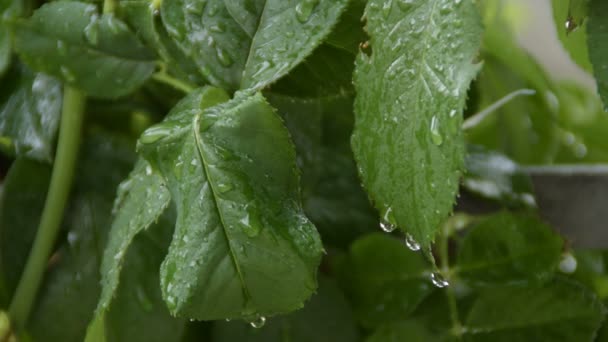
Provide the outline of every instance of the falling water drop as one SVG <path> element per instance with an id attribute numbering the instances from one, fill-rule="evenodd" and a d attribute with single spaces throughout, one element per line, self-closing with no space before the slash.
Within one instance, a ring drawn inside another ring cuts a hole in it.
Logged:
<path id="1" fill-rule="evenodd" d="M 563 273 L 567 274 L 571 274 L 575 272 L 577 268 L 577 261 L 575 257 L 570 253 L 569 252 L 564 254 L 563 253 L 561 260 L 559 264 L 559 270 Z"/>
<path id="2" fill-rule="evenodd" d="M 413 251 L 419 251 L 421 248 L 420 244 L 408 233 L 406 233 L 405 239 L 405 243 L 408 248 Z"/>
<path id="3" fill-rule="evenodd" d="M 439 288 L 444 288 L 448 286 L 449 286 L 449 282 L 445 279 L 441 273 L 437 272 L 433 272 L 431 275 L 431 281 L 433 284 L 435 286 Z"/>
<path id="4" fill-rule="evenodd" d="M 263 327 L 264 326 L 266 322 L 266 318 L 263 316 L 259 316 L 254 320 L 250 322 L 251 327 L 258 329 Z"/>
<path id="5" fill-rule="evenodd" d="M 319 0 L 302 0 L 298 5 L 297 4 L 295 9 L 296 13 L 296 17 L 299 22 L 304 23 L 308 21 L 311 15 Z"/>
<path id="6" fill-rule="evenodd" d="M 431 120 L 430 128 L 431 138 L 432 141 L 435 145 L 440 146 L 443 142 L 443 137 L 440 131 L 440 124 L 439 120 L 437 116 L 433 116 Z"/>

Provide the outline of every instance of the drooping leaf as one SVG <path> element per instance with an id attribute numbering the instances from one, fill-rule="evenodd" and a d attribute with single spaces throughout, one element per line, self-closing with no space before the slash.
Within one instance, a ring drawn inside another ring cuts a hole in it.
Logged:
<path id="1" fill-rule="evenodd" d="M 506 212 L 501 212 L 485 219 L 473 226 L 463 240 L 459 249 L 458 260 L 455 271 L 470 284 L 485 285 L 498 285 L 502 284 L 536 282 L 545 280 L 553 274 L 560 259 L 563 243 L 562 239 L 548 226 L 532 215 L 525 214 L 517 215 Z"/>
<path id="2" fill-rule="evenodd" d="M 35 70 L 44 72 L 59 78 L 65 82 L 84 91 L 90 96 L 100 98 L 114 98 L 127 95 L 142 85 L 150 76 L 155 69 L 154 54 L 142 44 L 123 22 L 112 15 L 98 15 L 96 6 L 71 1 L 47 3 L 37 10 L 31 18 L 14 22 L 15 36 L 15 48 L 25 62 Z"/>
<path id="3" fill-rule="evenodd" d="M 298 167 L 302 170 L 302 182 L 304 207 L 307 214 L 318 228 L 325 244 L 345 248 L 360 235 L 378 228 L 378 220 L 360 185 L 349 141 L 353 123 L 352 95 L 321 97 L 306 99 L 268 93 L 269 102 L 278 110 L 290 132 L 296 146 Z"/>
<path id="4" fill-rule="evenodd" d="M 54 141 L 58 126 L 62 102 L 62 92 L 61 85 L 57 80 L 42 73 L 33 73 L 23 65 L 15 65 L 4 78 L 0 86 L 0 136 L 15 155 L 48 162 L 52 160 L 54 149 Z"/>
<path id="5" fill-rule="evenodd" d="M 559 278 L 542 286 L 530 287 L 499 287 L 491 288 L 483 292 L 475 302 L 466 320 L 466 333 L 463 341 L 493 341 L 497 342 L 510 341 L 560 341 L 569 342 L 592 341 L 604 317 L 605 309 L 599 300 L 586 288 L 576 283 Z"/>
<path id="6" fill-rule="evenodd" d="M 592 64 L 594 73 L 598 88 L 598 91 L 604 103 L 606 109 L 608 105 L 608 47 L 606 43 L 608 40 L 608 26 L 605 21 L 608 16 L 608 3 L 601 0 L 591 0 L 589 4 L 588 35 L 589 56 Z"/>
<path id="7" fill-rule="evenodd" d="M 217 322 L 213 330 L 213 341 L 220 342 L 237 342 L 241 341 L 258 342 L 277 342 L 281 341 L 300 342 L 316 341 L 321 342 L 358 342 L 358 332 L 351 309 L 343 294 L 331 279 L 320 278 L 319 290 L 311 299 L 304 308 L 286 316 L 269 319 L 262 328 L 256 329 L 244 322 Z"/>
<path id="8" fill-rule="evenodd" d="M 481 30 L 479 15 L 472 1 L 433 0 L 429 1 L 389 1 L 371 0 L 366 8 L 367 28 L 371 38 L 371 55 L 361 52 L 357 60 L 354 80 L 357 93 L 355 130 L 351 141 L 363 184 L 375 206 L 386 221 L 406 231 L 428 251 L 442 220 L 451 212 L 464 162 L 464 141 L 461 131 L 462 113 L 469 84 L 477 72 L 478 66 L 472 64 L 480 44 Z"/>
<path id="9" fill-rule="evenodd" d="M 364 237 L 356 241 L 352 245 L 347 259 L 341 263 L 339 271 L 341 284 L 354 307 L 356 317 L 365 327 L 376 327 L 385 323 L 397 321 L 407 318 L 420 303 L 426 297 L 434 290 L 430 280 L 430 267 L 421 254 L 409 250 L 404 243 L 392 237 L 375 233 Z"/>
<path id="10" fill-rule="evenodd" d="M 487 150 L 480 146 L 474 145 L 467 145 L 466 166 L 467 171 L 464 176 L 463 185 L 466 189 L 483 197 L 500 201 L 507 204 L 519 206 L 535 207 L 536 203 L 533 194 L 532 184 L 528 175 L 521 169 L 519 165 L 502 154 L 494 151 Z"/>
<path id="11" fill-rule="evenodd" d="M 211 84 L 231 89 L 261 89 L 285 75 L 311 53 L 314 48 L 327 36 L 347 4 L 345 0 L 328 1 L 308 0 L 256 0 L 252 1 L 238 0 L 177 0 L 163 2 L 161 9 L 163 21 L 169 33 L 187 55 L 191 55 L 205 77 Z"/>
<path id="12" fill-rule="evenodd" d="M 126 177 L 134 159 L 133 148 L 127 139 L 98 132 L 91 132 L 86 136 L 82 147 L 72 195 L 61 227 L 66 233 L 58 243 L 59 248 L 51 256 L 43 285 L 38 293 L 36 303 L 26 329 L 35 341 L 64 342 L 83 341 L 88 323 L 92 317 L 100 289 L 99 266 L 111 218 L 112 203 L 118 183 Z"/>
<path id="13" fill-rule="evenodd" d="M 232 101 L 206 109 L 209 105 L 224 101 L 228 98 L 220 89 L 204 88 L 193 93 L 177 105 L 164 122 L 147 130 L 140 140 L 144 155 L 164 176 L 177 208 L 176 232 L 161 270 L 163 295 L 171 312 L 176 315 L 204 320 L 231 318 L 253 318 L 288 312 L 301 307 L 316 287 L 316 269 L 319 263 L 322 247 L 316 230 L 304 215 L 299 200 L 299 186 L 295 162 L 295 152 L 280 119 L 259 94 L 239 93 Z"/>
<path id="14" fill-rule="evenodd" d="M 146 229 L 155 222 L 168 206 L 170 201 L 170 194 L 164 183 L 163 177 L 153 170 L 147 161 L 140 159 L 128 179 L 120 185 L 118 195 L 114 205 L 115 214 L 109 236 L 108 244 L 105 249 L 101 268 L 102 280 L 102 293 L 98 307 L 98 311 L 107 310 L 118 287 L 122 267 L 127 257 L 127 251 L 136 235 Z"/>
<path id="15" fill-rule="evenodd" d="M 19 158 L 12 165 L 3 183 L 2 197 L 0 203 L 0 306 L 6 307 L 16 288 L 29 254 L 44 205 L 47 191 L 50 181 L 50 166 L 33 161 Z"/>

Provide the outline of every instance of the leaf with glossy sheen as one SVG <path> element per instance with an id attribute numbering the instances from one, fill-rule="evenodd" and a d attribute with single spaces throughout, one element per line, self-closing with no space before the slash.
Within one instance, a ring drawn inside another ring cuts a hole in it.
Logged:
<path id="1" fill-rule="evenodd" d="M 524 214 L 518 215 L 505 212 L 501 212 L 485 219 L 473 226 L 463 240 L 458 255 L 458 262 L 454 271 L 470 283 L 481 285 L 495 285 L 513 283 L 525 283 L 545 280 L 553 274 L 560 259 L 563 243 L 562 239 L 548 226 L 531 214 Z"/>
<path id="2" fill-rule="evenodd" d="M 49 166 L 35 161 L 19 158 L 12 165 L 3 182 L 2 197 L 0 203 L 0 306 L 7 307 L 20 278 L 36 233 L 50 181 L 51 170 Z"/>
<path id="3" fill-rule="evenodd" d="M 170 203 L 170 195 L 161 175 L 154 171 L 147 161 L 140 159 L 129 177 L 120 186 L 113 210 L 115 214 L 109 236 L 109 240 L 105 250 L 101 267 L 102 281 L 102 293 L 98 308 L 99 312 L 107 309 L 118 287 L 122 267 L 127 257 L 127 252 L 136 235 L 145 230 L 157 220 Z"/>
<path id="4" fill-rule="evenodd" d="M 432 292 L 434 288 L 430 281 L 430 266 L 420 253 L 413 252 L 406 247 L 405 242 L 380 233 L 374 233 L 355 241 L 352 245 L 347 259 L 340 265 L 339 272 L 341 284 L 354 307 L 356 317 L 365 327 L 375 327 L 385 323 L 397 321 L 408 317 L 420 303 L 426 297 Z"/>
<path id="5" fill-rule="evenodd" d="M 589 56 L 591 61 L 598 88 L 599 93 L 604 103 L 605 107 L 608 106 L 608 46 L 606 43 L 608 40 L 608 26 L 605 19 L 608 18 L 608 2 L 601 0 L 591 0 L 589 4 L 589 15 L 587 27 L 588 33 Z"/>
<path id="6" fill-rule="evenodd" d="M 64 81 L 86 92 L 92 97 L 111 98 L 127 95 L 139 87 L 150 77 L 155 68 L 154 54 L 142 44 L 123 22 L 111 15 L 98 15 L 96 6 L 72 1 L 47 3 L 37 10 L 31 18 L 14 22 L 15 36 L 15 48 L 25 62 L 34 69 L 60 78 Z"/>
<path id="7" fill-rule="evenodd" d="M 8 144 L 10 149 L 15 155 L 50 162 L 53 157 L 55 135 L 57 131 L 62 104 L 62 90 L 61 85 L 56 79 L 41 73 L 34 73 L 24 66 L 20 65 L 16 65 L 5 75 L 0 86 L 0 137 Z"/>
<path id="8" fill-rule="evenodd" d="M 532 184 L 529 176 L 521 169 L 519 165 L 504 155 L 495 151 L 491 151 L 477 145 L 468 145 L 465 161 L 467 171 L 464 176 L 463 185 L 467 190 L 486 198 L 500 201 L 509 205 L 516 205 L 527 207 L 535 207 L 536 204 L 533 193 Z"/>
<path id="9" fill-rule="evenodd" d="M 211 84 L 231 89 L 246 88 L 261 89 L 285 75 L 311 53 L 314 48 L 326 37 L 346 6 L 347 0 L 324 1 L 312 0 L 178 0 L 162 2 L 161 10 L 162 18 L 169 33 L 183 50 L 192 57 Z"/>
<path id="10" fill-rule="evenodd" d="M 605 309 L 600 301 L 587 289 L 579 284 L 561 278 L 556 279 L 542 286 L 530 287 L 499 287 L 491 288 L 482 293 L 474 303 L 466 320 L 466 333 L 463 341 L 491 341 L 495 342 L 530 341 L 538 342 L 547 341 L 579 342 L 584 341 L 592 341 L 605 315 Z"/>
<path id="11" fill-rule="evenodd" d="M 384 219 L 406 231 L 428 251 L 441 223 L 452 210 L 464 161 L 464 142 L 460 127 L 468 88 L 479 67 L 472 63 L 479 47 L 482 31 L 476 7 L 471 0 L 456 1 L 447 0 L 389 1 L 371 0 L 366 8 L 367 28 L 371 38 L 371 55 L 361 52 L 358 57 L 354 79 L 357 95 L 355 107 L 356 117 L 352 143 L 362 181 L 372 201 Z"/>
<path id="12" fill-rule="evenodd" d="M 171 312 L 177 315 L 204 320 L 231 318 L 252 318 L 288 312 L 300 308 L 316 287 L 316 269 L 320 260 L 322 246 L 316 230 L 303 213 L 299 197 L 299 178 L 296 173 L 295 152 L 287 132 L 280 119 L 260 94 L 240 93 L 231 101 L 206 109 L 209 104 L 225 101 L 227 96 L 220 89 L 204 88 L 193 93 L 177 105 L 164 122 L 147 130 L 140 140 L 144 155 L 164 176 L 177 208 L 176 232 L 161 271 L 163 294 Z"/>
<path id="13" fill-rule="evenodd" d="M 306 304 L 304 308 L 286 316 L 269 319 L 261 329 L 252 328 L 249 324 L 242 322 L 217 322 L 213 330 L 213 342 L 238 342 L 242 341 L 255 342 L 278 342 L 282 341 L 297 342 L 354 342 L 359 341 L 357 327 L 350 306 L 343 294 L 332 279 L 319 278 L 319 290 Z"/>

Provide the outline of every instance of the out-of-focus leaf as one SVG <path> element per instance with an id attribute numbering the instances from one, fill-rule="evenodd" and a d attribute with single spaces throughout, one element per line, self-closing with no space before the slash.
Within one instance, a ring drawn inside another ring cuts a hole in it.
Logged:
<path id="1" fill-rule="evenodd" d="M 589 17 L 587 26 L 588 32 L 588 37 L 589 55 L 593 68 L 594 73 L 597 83 L 599 93 L 604 103 L 604 108 L 608 108 L 608 44 L 605 43 L 608 41 L 608 26 L 605 19 L 608 18 L 608 2 L 601 0 L 591 0 L 589 4 Z"/>
<path id="2" fill-rule="evenodd" d="M 468 88 L 480 67 L 472 62 L 478 52 L 482 33 L 481 23 L 475 4 L 470 0 L 390 1 L 371 0 L 366 7 L 367 29 L 371 38 L 371 56 L 362 51 L 357 58 L 354 80 L 357 95 L 355 107 L 356 117 L 352 143 L 362 181 L 374 205 L 387 224 L 396 225 L 409 234 L 428 252 L 441 223 L 452 210 L 464 161 L 464 141 L 461 129 L 462 115 Z"/>
<path id="3" fill-rule="evenodd" d="M 454 269 L 460 277 L 464 278 L 468 283 L 478 285 L 493 285 L 538 282 L 547 279 L 555 270 L 560 259 L 563 242 L 561 238 L 537 218 L 531 215 L 525 214 L 517 215 L 506 212 L 502 212 L 489 217 L 474 225 L 464 238 L 459 249 L 457 264 Z"/>
<path id="4" fill-rule="evenodd" d="M 480 146 L 474 145 L 468 145 L 467 150 L 467 155 L 465 161 L 467 171 L 464 176 L 463 186 L 470 191 L 486 198 L 497 200 L 511 205 L 528 206 L 534 207 L 535 203 L 531 181 L 528 175 L 524 173 L 518 165 L 507 157 L 497 152 L 488 150 Z"/>
<path id="5" fill-rule="evenodd" d="M 438 342 L 437 336 L 428 331 L 428 330 L 424 323 L 416 320 L 405 320 L 405 321 L 388 324 L 382 326 L 364 341 L 369 342 L 399 342 L 406 341 L 429 342 Z"/>
<path id="6" fill-rule="evenodd" d="M 228 323 L 222 322 L 216 323 L 213 332 L 213 341 L 220 342 L 237 342 L 242 341 L 257 342 L 277 342 L 281 341 L 300 342 L 355 342 L 359 340 L 357 329 L 351 309 L 344 296 L 334 282 L 328 279 L 320 278 L 320 284 L 318 292 L 311 299 L 304 308 L 288 315 L 268 320 L 262 328 L 256 329 L 243 322 L 232 322 Z"/>
<path id="7" fill-rule="evenodd" d="M 321 242 L 315 228 L 305 216 L 299 201 L 299 178 L 296 172 L 295 151 L 281 120 L 260 94 L 238 93 L 233 100 L 213 107 L 209 106 L 228 100 L 226 94 L 217 88 L 204 88 L 192 93 L 175 107 L 164 122 L 147 130 L 140 139 L 142 152 L 147 160 L 162 173 L 177 207 L 176 232 L 161 270 L 163 295 L 171 312 L 177 315 L 204 320 L 231 318 L 253 319 L 287 312 L 300 308 L 316 287 L 316 273 L 322 250 Z"/>
<path id="8" fill-rule="evenodd" d="M 150 77 L 155 68 L 154 54 L 140 42 L 124 23 L 112 15 L 98 15 L 96 6 L 73 1 L 60 1 L 46 4 L 34 12 L 33 16 L 26 20 L 14 21 L 12 25 L 15 30 L 15 48 L 25 62 L 35 70 L 44 72 L 59 78 L 73 86 L 83 90 L 90 96 L 100 98 L 114 98 L 126 95 L 138 88 Z"/>
<path id="9" fill-rule="evenodd" d="M 575 0 L 552 0 L 553 15 L 559 39 L 567 52 L 568 52 L 573 61 L 585 70 L 591 73 L 592 67 L 589 58 L 589 51 L 587 46 L 586 9 L 584 5 L 585 1 Z"/>
<path id="10" fill-rule="evenodd" d="M 340 263 L 338 272 L 341 284 L 354 307 L 356 317 L 365 327 L 375 327 L 390 322 L 406 319 L 427 295 L 435 289 L 430 280 L 430 266 L 420 253 L 413 252 L 406 247 L 405 243 L 391 237 L 376 233 L 364 237 L 354 242 L 346 259 Z"/>
<path id="11" fill-rule="evenodd" d="M 486 290 L 478 297 L 467 317 L 464 341 L 492 341 L 496 342 L 527 341 L 560 341 L 569 342 L 592 341 L 604 317 L 605 310 L 601 302 L 586 288 L 576 283 L 559 278 L 542 286 L 516 287 L 495 287 Z"/>
<path id="12" fill-rule="evenodd" d="M 21 15 L 24 9 L 24 4 L 22 0 L 0 0 L 0 77 L 8 70 L 11 61 L 12 47 L 12 40 L 9 28 L 5 23 L 6 20 Z"/>
<path id="13" fill-rule="evenodd" d="M 296 146 L 298 167 L 302 170 L 302 180 L 304 207 L 307 214 L 319 229 L 325 244 L 346 248 L 356 237 L 377 227 L 378 221 L 375 213 L 369 204 L 367 197 L 361 187 L 350 147 L 350 136 L 353 124 L 352 95 L 304 99 L 271 93 L 267 94 L 270 103 L 278 110 L 291 134 Z"/>
<path id="14" fill-rule="evenodd" d="M 43 208 L 50 179 L 51 170 L 49 166 L 37 162 L 19 158 L 12 165 L 3 183 L 2 198 L 0 202 L 0 307 L 6 307 L 16 288 L 30 251 Z"/>
<path id="15" fill-rule="evenodd" d="M 246 88 L 261 89 L 285 75 L 313 51 L 329 33 L 346 6 L 347 1 L 343 0 L 328 1 L 270 0 L 246 0 L 178 0 L 162 2 L 161 12 L 164 23 L 169 33 L 187 55 L 191 55 L 205 77 L 211 84 L 231 89 Z"/>
<path id="16" fill-rule="evenodd" d="M 2 80 L 0 84 L 0 136 L 10 151 L 13 151 L 16 155 L 48 162 L 52 160 L 54 148 L 54 141 L 58 126 L 62 102 L 62 93 L 61 84 L 55 79 L 41 73 L 33 73 L 24 66 L 16 65 Z"/>

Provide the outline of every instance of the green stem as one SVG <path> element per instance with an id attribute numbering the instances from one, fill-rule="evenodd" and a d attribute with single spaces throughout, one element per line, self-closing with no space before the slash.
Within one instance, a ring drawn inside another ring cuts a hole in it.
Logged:
<path id="1" fill-rule="evenodd" d="M 35 297 L 39 287 L 51 252 L 59 230 L 72 182 L 80 141 L 83 116 L 85 104 L 85 96 L 79 91 L 65 86 L 62 113 L 56 157 L 54 162 L 50 185 L 38 230 L 23 273 L 9 308 L 9 315 L 16 328 L 20 329 L 24 328 L 33 305 Z"/>
<path id="2" fill-rule="evenodd" d="M 152 78 L 156 81 L 167 84 L 178 90 L 182 91 L 185 93 L 189 93 L 194 90 L 194 86 L 178 79 L 174 78 L 163 72 L 158 72 L 154 74 L 153 73 Z"/>
<path id="3" fill-rule="evenodd" d="M 106 14 L 114 13 L 117 7 L 116 1 L 114 0 L 104 0 L 103 9 L 103 13 Z"/>
<path id="4" fill-rule="evenodd" d="M 445 290 L 450 312 L 450 316 L 452 323 L 453 333 L 460 341 L 462 338 L 462 326 L 459 319 L 457 304 L 453 286 L 453 279 L 451 279 L 452 273 L 449 267 L 449 247 L 450 225 L 448 220 L 443 226 L 439 242 L 440 266 L 440 271 L 444 278 L 448 280 L 450 284 Z"/>

